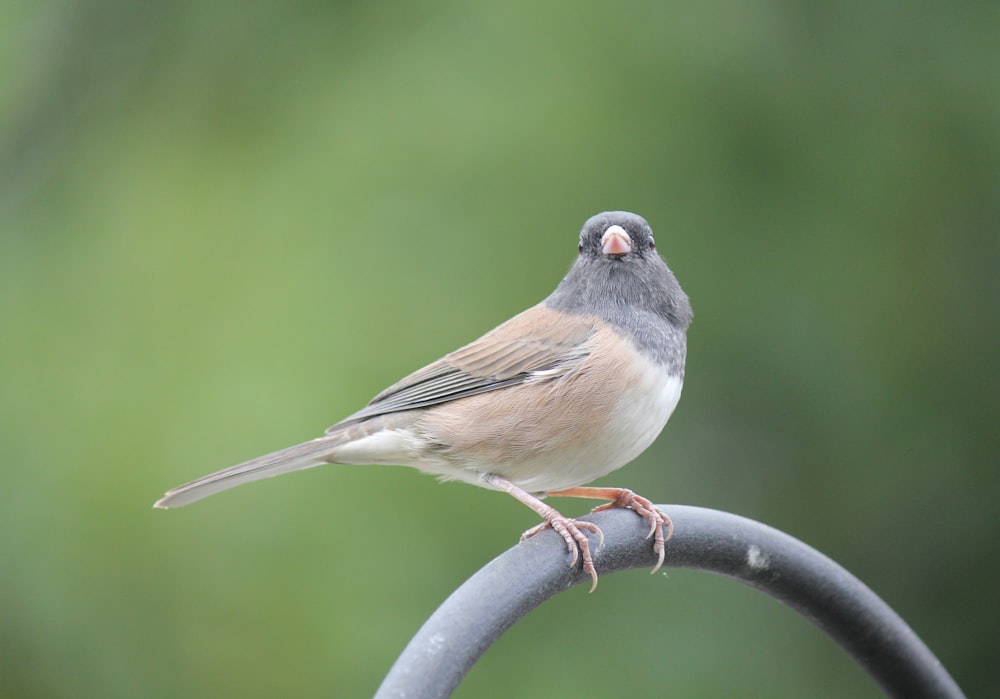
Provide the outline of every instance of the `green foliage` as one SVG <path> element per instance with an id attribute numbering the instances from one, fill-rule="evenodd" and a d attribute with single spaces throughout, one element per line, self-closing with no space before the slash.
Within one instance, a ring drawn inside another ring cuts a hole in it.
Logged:
<path id="1" fill-rule="evenodd" d="M 502 495 L 434 481 L 407 469 L 332 467 L 246 487 L 174 513 L 149 509 L 165 488 L 249 457 L 312 437 L 400 377 L 547 295 L 573 260 L 577 228 L 593 212 L 618 207 L 643 214 L 695 306 L 685 398 L 655 448 L 606 480 L 660 501 L 706 505 L 760 519 L 814 544 L 865 580 L 914 626 L 972 696 L 1000 685 L 993 640 L 1000 619 L 991 601 L 998 556 L 997 346 L 1000 341 L 1000 92 L 996 77 L 1000 16 L 990 3 L 381 3 L 65 2 L 0 6 L 0 638 L 0 697 L 363 696 L 371 693 L 417 626 L 455 586 L 535 523 L 528 511 Z M 618 696 L 624 688 L 650 696 L 879 696 L 871 682 L 821 633 L 774 602 L 729 581 L 675 571 L 605 577 L 594 595 L 574 589 L 515 626 L 473 671 L 457 696 Z M 587 503 L 561 501 L 567 513 L 584 512 Z"/>

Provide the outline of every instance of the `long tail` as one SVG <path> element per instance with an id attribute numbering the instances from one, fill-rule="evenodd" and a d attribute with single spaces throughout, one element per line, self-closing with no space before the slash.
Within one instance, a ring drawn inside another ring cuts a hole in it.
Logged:
<path id="1" fill-rule="evenodd" d="M 216 472 L 169 490 L 164 496 L 155 503 L 154 507 L 163 509 L 183 506 L 224 490 L 249 482 L 308 468 L 329 462 L 328 458 L 332 450 L 345 442 L 345 435 L 341 433 L 335 433 L 274 452 Z"/>

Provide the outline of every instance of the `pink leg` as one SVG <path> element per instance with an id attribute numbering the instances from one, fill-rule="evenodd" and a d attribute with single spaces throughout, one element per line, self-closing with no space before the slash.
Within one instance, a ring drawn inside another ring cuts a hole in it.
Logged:
<path id="1" fill-rule="evenodd" d="M 493 486 L 508 493 L 544 518 L 545 522 L 525 532 L 521 537 L 522 541 L 547 528 L 552 528 L 562 536 L 572 557 L 570 567 L 574 566 L 579 558 L 582 558 L 584 572 L 588 573 L 592 579 L 591 592 L 596 588 L 598 580 L 591 553 L 589 540 L 583 532 L 587 531 L 598 535 L 600 539 L 599 545 L 603 543 L 603 532 L 593 523 L 571 519 L 564 516 L 556 510 L 539 499 L 500 476 L 489 475 L 484 479 Z"/>
<path id="2" fill-rule="evenodd" d="M 610 500 L 605 504 L 594 508 L 594 512 L 618 507 L 631 509 L 650 524 L 649 536 L 654 536 L 653 550 L 658 556 L 658 561 L 651 572 L 655 573 L 663 565 L 665 554 L 665 543 L 672 535 L 672 524 L 670 518 L 664 513 L 658 510 L 651 501 L 634 493 L 630 490 L 622 488 L 594 487 L 576 487 L 558 491 L 551 491 L 546 495 L 558 497 L 573 497 Z"/>

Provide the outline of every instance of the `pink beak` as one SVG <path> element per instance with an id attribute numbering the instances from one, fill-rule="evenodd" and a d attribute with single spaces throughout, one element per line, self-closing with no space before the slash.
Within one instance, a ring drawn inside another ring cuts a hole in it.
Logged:
<path id="1" fill-rule="evenodd" d="M 632 242 L 630 236 L 621 226 L 613 225 L 606 230 L 601 239 L 601 245 L 603 254 L 610 256 L 622 256 L 632 251 Z"/>

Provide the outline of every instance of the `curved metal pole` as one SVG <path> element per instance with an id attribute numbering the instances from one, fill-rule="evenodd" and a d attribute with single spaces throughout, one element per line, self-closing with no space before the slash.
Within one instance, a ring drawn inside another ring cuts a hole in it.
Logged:
<path id="1" fill-rule="evenodd" d="M 935 656 L 896 613 L 860 581 L 830 559 L 792 537 L 756 521 L 714 510 L 676 505 L 659 507 L 673 519 L 675 533 L 667 544 L 666 567 L 694 568 L 735 578 L 778 599 L 813 621 L 865 668 L 890 697 L 959 699 L 965 696 Z M 574 585 L 591 580 L 579 568 L 568 569 L 564 541 L 553 532 L 544 532 L 506 551 L 474 574 L 437 609 L 406 647 L 375 694 L 376 698 L 436 699 L 450 696 L 472 665 L 503 632 L 534 607 Z M 593 556 L 600 575 L 633 568 L 650 568 L 654 563 L 652 549 L 645 536 L 649 528 L 630 511 L 610 510 L 585 517 L 599 525 L 605 534 L 605 544 Z"/>

